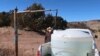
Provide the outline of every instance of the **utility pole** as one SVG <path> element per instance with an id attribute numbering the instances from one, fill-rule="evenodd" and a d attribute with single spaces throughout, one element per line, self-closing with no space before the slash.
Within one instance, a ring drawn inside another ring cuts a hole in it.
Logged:
<path id="1" fill-rule="evenodd" d="M 17 18 L 16 19 L 17 13 L 17 9 L 18 11 L 17 6 L 14 10 L 14 28 L 15 40 L 15 56 L 18 56 L 18 29 Z"/>
<path id="2" fill-rule="evenodd" d="M 56 28 L 56 20 L 58 12 L 57 8 L 56 10 L 32 10 L 20 11 L 18 12 L 17 6 L 14 10 L 14 28 L 15 40 L 15 54 L 16 52 L 15 56 L 18 56 L 18 27 L 17 18 L 17 14 L 20 13 L 25 13 L 32 12 L 30 13 L 34 12 L 38 12 L 51 11 L 56 11 L 56 16 L 54 20 L 55 24 L 54 22 L 54 28 Z"/>
<path id="3" fill-rule="evenodd" d="M 54 10 L 56 11 L 56 15 L 54 21 L 55 22 L 54 25 L 54 29 L 56 29 L 56 21 L 58 13 L 58 9 Z"/>

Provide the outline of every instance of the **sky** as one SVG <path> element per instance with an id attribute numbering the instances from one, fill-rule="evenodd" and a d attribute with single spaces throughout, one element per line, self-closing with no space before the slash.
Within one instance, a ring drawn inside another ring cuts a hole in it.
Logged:
<path id="1" fill-rule="evenodd" d="M 0 12 L 5 11 L 7 11 L 12 10 L 16 8 L 16 5 L 18 7 L 19 11 L 23 11 L 24 10 L 28 7 L 34 3 L 38 3 L 42 4 L 42 6 L 46 9 L 58 9 L 58 16 L 60 16 L 64 18 L 64 20 L 67 20 L 69 22 L 78 21 L 82 21 L 93 20 L 100 19 L 100 0 L 2 0 L 2 3 L 0 0 Z M 53 14 L 56 12 L 51 12 L 49 13 Z"/>

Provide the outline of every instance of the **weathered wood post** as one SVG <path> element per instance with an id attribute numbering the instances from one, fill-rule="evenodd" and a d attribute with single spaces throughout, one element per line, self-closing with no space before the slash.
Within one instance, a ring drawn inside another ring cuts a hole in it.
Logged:
<path id="1" fill-rule="evenodd" d="M 14 10 L 14 28 L 15 40 L 15 56 L 18 56 L 18 27 L 16 15 L 17 15 L 17 10 L 18 12 L 17 6 Z"/>

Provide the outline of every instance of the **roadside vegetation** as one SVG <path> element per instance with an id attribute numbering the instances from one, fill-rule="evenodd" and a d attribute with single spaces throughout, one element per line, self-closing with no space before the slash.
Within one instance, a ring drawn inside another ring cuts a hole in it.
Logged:
<path id="1" fill-rule="evenodd" d="M 48 12 L 50 13 L 42 12 L 37 12 L 33 13 L 18 13 L 17 16 L 18 27 L 20 30 L 24 30 L 32 32 L 33 31 L 35 31 L 41 34 L 44 34 L 43 29 L 44 31 L 47 27 L 51 27 L 57 29 L 63 29 L 67 28 L 67 21 L 62 18 L 61 16 L 57 16 L 57 17 L 54 15 L 52 15 L 56 13 L 54 12 Z M 14 26 L 14 12 L 13 14 L 14 10 L 15 9 L 12 9 L 8 12 L 4 12 L 6 11 L 0 12 L 0 27 L 3 28 L 4 27 L 5 29 L 5 27 L 9 28 L 9 27 L 13 28 Z M 0 56 L 15 56 L 15 48 L 11 49 L 13 48 L 8 48 L 8 46 L 5 47 L 7 48 L 3 48 L 6 46 L 2 47 L 0 47 Z M 31 5 L 25 9 L 24 8 L 25 12 L 27 10 L 46 10 L 41 4 L 35 3 Z M 25 50 L 24 49 L 19 52 L 19 56 L 35 56 L 34 52 L 31 52 L 31 54 L 26 54 L 27 52 L 25 54 Z M 5 37 L 2 37 L 1 35 L 1 41 L 2 39 L 2 38 L 6 38 L 8 40 L 8 38 L 12 38 L 8 36 L 7 38 Z M 55 25 L 55 20 L 54 22 L 55 19 L 56 17 L 56 28 Z M 3 44 L 1 45 L 0 46 L 5 45 L 0 42 L 0 44 Z M 36 36 L 33 34 L 35 36 L 30 36 L 32 37 Z M 23 39 L 25 37 L 24 35 Z M 30 39 L 29 36 L 28 39 Z M 5 35 L 6 36 L 7 32 Z M 11 31 L 10 29 L 9 31 Z M 10 32 L 9 33 L 10 35 Z M 38 46 L 38 43 L 37 44 Z"/>
<path id="2" fill-rule="evenodd" d="M 52 15 L 52 14 L 53 13 L 53 14 L 55 13 L 54 11 L 54 13 L 52 12 L 51 14 L 51 11 L 50 13 L 42 12 L 37 12 L 33 13 L 19 13 L 17 14 L 18 26 L 19 29 L 25 29 L 33 31 L 42 32 L 42 30 L 46 29 L 47 27 L 51 27 L 57 29 L 63 29 L 67 28 L 67 22 L 68 21 L 64 20 L 65 19 L 60 16 L 58 16 L 56 17 L 55 15 Z M 8 11 L 10 12 L 6 12 L 4 11 L 0 13 L 0 27 L 8 26 L 12 26 L 12 28 L 14 24 L 13 20 L 14 22 L 13 17 L 13 10 Z M 25 11 L 28 10 L 45 10 L 45 9 L 41 4 L 35 3 L 31 5 L 25 9 Z M 56 27 L 54 26 L 55 24 L 54 20 L 55 22 L 55 18 L 56 18 Z"/>

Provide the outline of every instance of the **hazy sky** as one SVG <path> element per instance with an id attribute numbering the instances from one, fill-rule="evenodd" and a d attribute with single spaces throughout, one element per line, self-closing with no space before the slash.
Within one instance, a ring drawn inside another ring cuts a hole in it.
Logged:
<path id="1" fill-rule="evenodd" d="M 4 0 L 0 1 L 0 12 L 4 11 L 8 11 L 13 9 L 17 6 L 19 10 L 22 10 L 20 11 L 24 10 L 33 3 L 41 3 L 45 9 L 58 9 L 59 12 L 58 15 L 63 17 L 65 20 L 70 21 L 82 21 L 91 20 L 100 19 L 100 0 Z M 54 14 L 53 11 L 52 13 Z"/>

